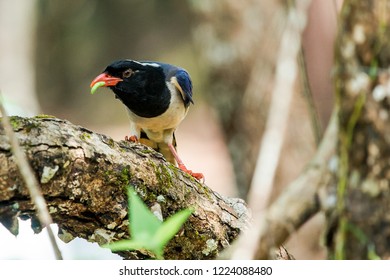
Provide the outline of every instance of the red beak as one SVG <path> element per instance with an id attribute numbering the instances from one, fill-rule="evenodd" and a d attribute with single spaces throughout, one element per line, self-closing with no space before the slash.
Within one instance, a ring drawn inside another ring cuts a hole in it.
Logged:
<path id="1" fill-rule="evenodd" d="M 119 82 L 124 81 L 120 78 L 114 77 L 106 73 L 102 73 L 93 80 L 90 85 L 91 88 L 94 87 L 95 84 L 99 82 L 104 82 L 104 86 L 108 87 L 109 86 L 114 86 Z"/>

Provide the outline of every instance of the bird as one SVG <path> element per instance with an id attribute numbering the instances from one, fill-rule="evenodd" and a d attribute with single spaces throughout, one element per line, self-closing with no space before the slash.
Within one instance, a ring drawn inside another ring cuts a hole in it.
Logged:
<path id="1" fill-rule="evenodd" d="M 139 142 L 149 146 L 162 154 L 167 161 L 177 166 L 183 171 L 191 175 L 198 180 L 204 180 L 204 175 L 201 173 L 196 173 L 186 167 L 177 153 L 175 131 L 186 115 L 191 104 L 193 104 L 192 91 L 193 87 L 189 73 L 184 69 L 180 67 L 165 63 L 150 61 L 139 61 L 128 59 L 124 59 L 115 61 L 108 65 L 100 75 L 93 79 L 90 85 L 92 94 L 94 94 L 98 88 L 104 87 L 108 87 L 122 103 L 126 106 L 130 121 L 130 136 L 126 136 L 125 140 L 132 142 Z"/>

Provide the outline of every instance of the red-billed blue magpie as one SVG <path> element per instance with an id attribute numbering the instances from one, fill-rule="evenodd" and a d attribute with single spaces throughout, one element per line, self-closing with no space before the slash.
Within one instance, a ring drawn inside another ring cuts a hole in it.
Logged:
<path id="1" fill-rule="evenodd" d="M 176 149 L 175 130 L 186 115 L 190 104 L 193 103 L 192 94 L 192 83 L 188 72 L 179 67 L 164 63 L 144 61 L 140 62 L 133 60 L 120 60 L 114 62 L 107 66 L 105 70 L 92 81 L 91 86 L 91 93 L 93 93 L 100 87 L 109 87 L 122 102 L 127 107 L 130 119 L 130 136 L 125 140 L 136 142 L 138 141 L 149 146 L 162 153 L 167 160 L 172 163 L 177 164 L 180 169 L 190 174 L 199 180 L 204 178 L 202 173 L 195 173 L 187 169 L 177 154 Z"/>

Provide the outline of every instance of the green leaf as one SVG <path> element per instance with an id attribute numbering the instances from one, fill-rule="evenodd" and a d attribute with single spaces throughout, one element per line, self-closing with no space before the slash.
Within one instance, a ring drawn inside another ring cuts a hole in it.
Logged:
<path id="1" fill-rule="evenodd" d="M 132 188 L 128 188 L 129 215 L 129 230 L 132 238 L 129 240 L 122 240 L 103 246 L 114 251 L 137 250 L 145 249 L 153 253 L 157 259 L 163 259 L 163 252 L 166 245 L 175 235 L 191 214 L 192 214 L 193 210 L 185 209 L 168 218 L 166 221 L 162 222 L 150 211 Z"/>
<path id="2" fill-rule="evenodd" d="M 134 240 L 122 240 L 108 244 L 103 245 L 102 247 L 110 249 L 115 252 L 116 251 L 136 250 L 142 249 L 143 248 L 143 244 L 141 244 L 138 242 Z"/>
<path id="3" fill-rule="evenodd" d="M 165 221 L 163 223 L 155 233 L 153 242 L 159 244 L 164 247 L 176 234 L 192 213 L 194 211 L 191 209 L 184 209 L 170 217 Z"/>
<path id="4" fill-rule="evenodd" d="M 133 239 L 146 241 L 144 243 L 149 243 L 154 234 L 160 226 L 162 222 L 148 209 L 141 199 L 137 196 L 135 191 L 131 188 L 128 189 L 129 213 L 129 227 L 130 233 Z"/>

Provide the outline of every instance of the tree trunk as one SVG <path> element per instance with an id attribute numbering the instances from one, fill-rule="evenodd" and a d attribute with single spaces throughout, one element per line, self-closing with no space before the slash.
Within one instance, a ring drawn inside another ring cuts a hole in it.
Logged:
<path id="1" fill-rule="evenodd" d="M 63 120 L 43 116 L 32 118 L 11 117 L 11 124 L 36 174 L 53 220 L 60 228 L 59 237 L 66 242 L 78 237 L 101 244 L 129 237 L 128 228 L 126 186 L 132 185 L 148 206 L 161 207 L 162 216 L 165 218 L 182 209 L 190 207 L 195 208 L 194 212 L 178 234 L 169 242 L 164 255 L 166 259 L 206 259 L 215 258 L 221 250 L 227 247 L 248 224 L 249 220 L 245 203 L 240 199 L 225 198 L 221 196 L 165 161 L 162 155 L 147 147 L 139 144 L 132 144 L 124 141 L 116 142 L 107 136 L 96 134 L 86 129 Z M 35 231 L 41 231 L 35 212 L 35 206 L 31 203 L 28 192 L 18 171 L 4 129 L 0 126 L 0 220 L 14 235 L 18 233 L 17 217 L 32 219 L 32 226 Z M 120 252 L 125 259 L 142 259 L 151 257 L 144 252 Z"/>
<path id="2" fill-rule="evenodd" d="M 390 258 L 390 190 L 390 124 L 389 119 L 390 97 L 390 76 L 389 72 L 390 54 L 390 1 L 363 1 L 351 0 L 345 2 L 341 14 L 339 35 L 336 47 L 336 74 L 337 106 L 339 110 L 339 133 L 337 155 L 333 162 L 337 164 L 334 183 L 328 187 L 328 202 L 335 201 L 333 211 L 327 211 L 328 227 L 327 241 L 330 257 L 340 259 L 367 259 L 379 257 L 385 259 Z"/>

